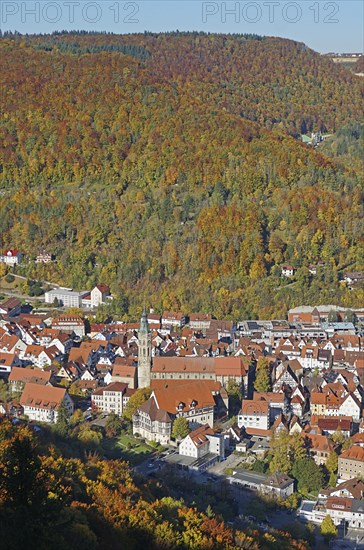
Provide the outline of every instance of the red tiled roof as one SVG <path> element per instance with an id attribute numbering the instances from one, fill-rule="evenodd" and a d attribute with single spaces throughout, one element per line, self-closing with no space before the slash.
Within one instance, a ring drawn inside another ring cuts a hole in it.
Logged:
<path id="1" fill-rule="evenodd" d="M 337 510 L 341 510 L 350 511 L 352 507 L 353 502 L 352 499 L 348 498 L 340 497 L 329 497 L 327 500 L 326 505 L 326 509 L 329 510 Z"/>
<path id="2" fill-rule="evenodd" d="M 207 435 L 214 435 L 214 432 L 212 428 L 207 424 L 205 424 L 205 425 L 198 428 L 191 432 L 188 437 L 192 440 L 193 444 L 198 448 L 208 443 L 209 439 L 208 441 Z"/>
<path id="3" fill-rule="evenodd" d="M 107 293 L 110 292 L 110 289 L 108 285 L 104 284 L 100 283 L 102 284 L 97 284 L 96 287 L 99 291 L 103 293 Z"/>
<path id="4" fill-rule="evenodd" d="M 339 457 L 339 459 L 343 458 L 344 459 L 356 460 L 362 462 L 364 461 L 364 448 L 356 445 L 354 445 L 349 449 L 345 450 Z"/>
<path id="5" fill-rule="evenodd" d="M 180 386 L 181 384 L 186 385 L 190 384 L 195 385 L 197 380 L 179 380 L 151 379 L 151 389 L 162 389 L 167 390 L 176 386 Z M 204 384 L 207 385 L 212 393 L 218 392 L 220 393 L 224 391 L 223 387 L 222 387 L 221 383 L 214 380 L 203 380 Z"/>
<path id="6" fill-rule="evenodd" d="M 58 388 L 51 386 L 30 383 L 26 383 L 25 387 L 20 400 L 20 404 L 23 406 L 28 406 L 45 409 L 49 409 L 54 408 L 56 411 L 66 395 L 66 390 L 63 388 Z"/>
<path id="7" fill-rule="evenodd" d="M 15 353 L 12 353 L 0 352 L 0 366 L 2 366 L 11 367 L 13 363 L 15 358 L 17 357 Z"/>
<path id="8" fill-rule="evenodd" d="M 267 416 L 269 411 L 269 402 L 264 400 L 244 400 L 242 404 L 241 414 L 247 414 L 245 415 L 253 414 L 257 414 Z"/>
<path id="9" fill-rule="evenodd" d="M 0 303 L 0 308 L 5 310 L 8 312 L 12 310 L 21 306 L 21 304 L 20 300 L 14 297 L 11 297 Z"/>
<path id="10" fill-rule="evenodd" d="M 308 440 L 310 444 L 310 448 L 314 451 L 324 451 L 329 453 L 334 450 L 334 446 L 330 439 L 323 435 L 311 433 L 306 433 L 302 436 L 307 440 Z"/>
<path id="11" fill-rule="evenodd" d="M 166 411 L 172 414 L 176 414 L 177 411 L 181 412 L 189 411 L 193 402 L 195 402 L 195 408 L 200 409 L 204 407 L 213 407 L 215 403 L 210 387 L 203 381 L 195 381 L 194 384 L 186 384 L 182 382 L 180 385 L 175 385 L 171 387 L 167 391 L 164 389 L 154 389 L 153 392 L 158 408 Z M 180 411 L 178 407 L 182 402 L 183 406 Z"/>
<path id="12" fill-rule="evenodd" d="M 246 374 L 249 361 L 241 357 L 174 357 L 158 356 L 153 358 L 153 365 L 152 372 L 161 372 L 166 373 L 171 372 L 180 372 L 213 373 L 219 376 L 243 376 Z"/>
<path id="13" fill-rule="evenodd" d="M 49 382 L 52 374 L 50 371 L 45 371 L 41 369 L 35 368 L 37 369 L 32 369 L 17 367 L 13 367 L 9 376 L 9 382 L 27 382 L 35 379 L 41 381 L 45 383 Z"/>
<path id="14" fill-rule="evenodd" d="M 210 314 L 200 313 L 191 313 L 189 317 L 190 321 L 211 321 L 212 317 Z"/>
<path id="15" fill-rule="evenodd" d="M 3 255 L 5 256 L 12 257 L 16 257 L 19 253 L 19 251 L 15 249 L 7 249 L 9 250 L 5 250 Z"/>
<path id="16" fill-rule="evenodd" d="M 135 377 L 137 367 L 135 366 L 128 365 L 124 364 L 125 365 L 119 364 L 115 364 L 113 369 L 112 372 L 112 376 L 128 377 L 133 378 Z"/>
<path id="17" fill-rule="evenodd" d="M 124 383 L 120 382 L 114 382 L 108 385 L 97 389 L 93 394 L 94 395 L 103 395 L 104 392 L 108 392 L 110 391 L 115 392 L 119 392 L 124 394 L 128 386 Z"/>

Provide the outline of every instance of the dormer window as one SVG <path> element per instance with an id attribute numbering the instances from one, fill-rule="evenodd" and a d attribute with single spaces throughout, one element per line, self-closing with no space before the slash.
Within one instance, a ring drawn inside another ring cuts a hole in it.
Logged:
<path id="1" fill-rule="evenodd" d="M 197 403 L 197 402 L 196 400 L 192 400 L 191 405 L 190 403 L 190 407 L 191 409 L 196 407 Z"/>
<path id="2" fill-rule="evenodd" d="M 182 402 L 180 402 L 177 407 L 176 407 L 179 412 L 183 411 L 183 410 L 185 406 L 186 405 Z"/>

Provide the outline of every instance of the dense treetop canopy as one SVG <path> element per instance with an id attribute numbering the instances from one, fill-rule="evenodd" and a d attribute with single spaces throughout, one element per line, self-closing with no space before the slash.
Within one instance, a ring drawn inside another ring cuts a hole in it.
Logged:
<path id="1" fill-rule="evenodd" d="M 144 299 L 158 309 L 206 310 L 223 317 L 283 316 L 287 308 L 305 302 L 338 302 L 347 306 L 362 302 L 362 289 L 350 292 L 339 286 L 337 277 L 345 269 L 364 268 L 362 164 L 358 153 L 362 144 L 361 107 L 362 79 L 298 42 L 253 36 L 186 33 L 120 35 L 87 33 L 58 33 L 38 36 L 6 35 L 0 38 L 0 67 L 2 78 L 2 100 L 0 168 L 1 248 L 15 247 L 32 258 L 43 248 L 56 255 L 57 262 L 45 267 L 27 263 L 26 275 L 35 279 L 43 278 L 81 289 L 100 281 L 109 284 L 122 305 L 120 313 L 134 315 Z M 300 134 L 320 131 L 333 135 L 315 150 L 299 142 Z M 285 261 L 296 266 L 298 283 L 280 280 L 280 268 Z M 307 271 L 309 263 L 324 263 L 314 279 Z"/>

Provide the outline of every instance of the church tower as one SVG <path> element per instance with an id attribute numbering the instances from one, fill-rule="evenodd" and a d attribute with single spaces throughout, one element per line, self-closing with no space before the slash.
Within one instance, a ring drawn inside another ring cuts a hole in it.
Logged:
<path id="1" fill-rule="evenodd" d="M 143 313 L 141 318 L 140 327 L 138 335 L 138 367 L 137 371 L 138 379 L 138 388 L 150 387 L 151 379 L 151 352 L 152 348 L 151 341 L 151 333 L 149 329 L 148 322 L 147 314 L 144 307 Z"/>

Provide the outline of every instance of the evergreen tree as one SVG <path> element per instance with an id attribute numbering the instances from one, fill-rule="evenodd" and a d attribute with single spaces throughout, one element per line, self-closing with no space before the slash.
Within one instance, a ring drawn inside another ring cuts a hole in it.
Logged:
<path id="1" fill-rule="evenodd" d="M 58 412 L 56 425 L 58 433 L 62 435 L 66 435 L 68 431 L 68 428 L 70 419 L 70 415 L 69 410 L 68 410 L 64 401 L 63 400 L 58 409 L 57 413 Z"/>

